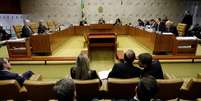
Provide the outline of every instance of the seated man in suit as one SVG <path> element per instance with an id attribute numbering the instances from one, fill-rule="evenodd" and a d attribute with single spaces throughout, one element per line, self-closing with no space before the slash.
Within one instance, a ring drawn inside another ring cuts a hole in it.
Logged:
<path id="1" fill-rule="evenodd" d="M 163 74 L 163 73 L 160 62 L 158 61 L 152 61 L 152 55 L 151 55 L 148 53 L 143 53 L 138 56 L 139 62 L 139 66 L 145 69 L 142 71 L 142 77 L 147 75 L 151 75 L 157 79 L 164 79 Z"/>
<path id="2" fill-rule="evenodd" d="M 120 63 L 114 64 L 112 71 L 110 72 L 108 77 L 115 78 L 129 78 L 136 77 L 140 77 L 141 71 L 142 70 L 138 68 L 134 66 L 133 67 L 133 62 L 135 59 L 135 55 L 134 51 L 129 49 L 129 51 L 128 49 L 124 55 L 124 59 L 123 63 Z"/>
<path id="3" fill-rule="evenodd" d="M 88 19 L 84 18 L 80 21 L 80 26 L 83 26 L 87 24 L 87 20 Z"/>
<path id="4" fill-rule="evenodd" d="M 43 20 L 40 20 L 39 22 L 38 33 L 41 33 L 39 34 L 44 33 L 49 30 L 48 29 L 48 28 L 44 25 Z"/>
<path id="5" fill-rule="evenodd" d="M 0 26 L 0 41 L 6 40 L 10 39 L 11 35 L 12 34 L 9 34 L 5 31 L 1 25 Z"/>
<path id="6" fill-rule="evenodd" d="M 61 79 L 63 80 L 59 80 L 55 85 L 53 88 L 54 92 L 55 91 L 58 101 L 76 101 L 74 100 L 75 96 L 75 92 L 74 94 L 75 90 L 75 85 L 72 79 Z"/>
<path id="7" fill-rule="evenodd" d="M 122 25 L 122 23 L 120 19 L 121 18 L 117 18 L 114 24 L 115 25 Z"/>
<path id="8" fill-rule="evenodd" d="M 98 21 L 98 24 L 105 24 L 105 20 L 102 18 L 101 17 Z"/>
<path id="9" fill-rule="evenodd" d="M 136 87 L 136 95 L 129 101 L 151 101 L 151 100 L 157 92 L 158 90 L 157 83 L 156 79 L 152 76 L 149 75 L 149 76 L 142 77 L 139 82 L 137 86 Z"/>
<path id="10" fill-rule="evenodd" d="M 13 73 L 9 71 L 11 68 L 11 66 L 7 59 L 1 58 L 0 59 L 0 80 L 7 80 L 14 79 L 18 81 L 18 83 L 22 86 L 25 80 L 29 79 L 34 73 L 32 71 L 28 71 L 22 74 L 23 75 L 16 74 L 18 73 Z"/>
<path id="11" fill-rule="evenodd" d="M 29 27 L 30 22 L 27 18 L 24 22 L 24 27 L 23 25 L 21 37 L 23 38 L 30 37 L 33 33 L 33 32 L 30 26 Z"/>

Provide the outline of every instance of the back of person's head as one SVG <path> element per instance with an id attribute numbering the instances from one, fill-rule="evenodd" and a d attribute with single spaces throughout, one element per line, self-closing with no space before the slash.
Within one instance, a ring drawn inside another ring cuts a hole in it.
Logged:
<path id="1" fill-rule="evenodd" d="M 152 55 L 148 53 L 143 53 L 139 55 L 138 58 L 140 63 L 144 65 L 151 65 L 152 63 Z"/>
<path id="2" fill-rule="evenodd" d="M 74 101 L 74 99 L 75 93 L 74 95 L 75 89 L 75 85 L 72 79 L 61 79 L 63 80 L 59 80 L 55 85 L 53 88 L 54 92 L 55 91 L 58 101 Z"/>
<path id="3" fill-rule="evenodd" d="M 136 57 L 135 58 L 135 54 L 133 50 L 129 49 L 124 53 L 124 61 L 128 63 L 132 63 Z"/>
<path id="4" fill-rule="evenodd" d="M 75 78 L 76 79 L 87 79 L 88 78 L 89 64 L 89 59 L 87 55 L 88 54 L 82 53 L 77 57 L 77 58 L 75 70 L 76 71 Z"/>
<path id="5" fill-rule="evenodd" d="M 137 98 L 141 101 L 150 101 L 151 97 L 152 99 L 157 92 L 158 90 L 157 82 L 156 79 L 152 76 L 150 75 L 149 75 L 142 77 L 140 80 L 140 81 L 137 86 L 136 91 Z"/>

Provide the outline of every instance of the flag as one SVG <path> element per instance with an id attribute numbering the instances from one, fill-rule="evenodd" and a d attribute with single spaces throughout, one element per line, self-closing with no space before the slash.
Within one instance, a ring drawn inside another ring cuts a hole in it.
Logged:
<path id="1" fill-rule="evenodd" d="M 81 0 L 81 16 L 83 19 L 84 15 L 84 2 L 85 1 Z"/>

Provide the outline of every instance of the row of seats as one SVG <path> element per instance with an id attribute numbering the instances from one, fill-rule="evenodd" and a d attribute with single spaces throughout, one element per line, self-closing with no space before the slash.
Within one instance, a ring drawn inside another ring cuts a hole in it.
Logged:
<path id="1" fill-rule="evenodd" d="M 135 94 L 135 88 L 139 81 L 139 79 L 137 78 L 124 79 L 110 78 L 106 79 L 108 80 L 103 80 L 102 82 L 102 86 L 100 86 L 101 84 L 99 80 L 100 79 L 88 80 L 74 80 L 76 89 L 76 97 L 82 99 L 97 97 L 95 98 L 111 99 L 115 99 L 113 98 L 120 99 L 118 98 L 124 99 L 128 99 L 134 96 Z M 11 99 L 22 101 L 26 99 L 27 100 L 28 99 L 34 101 L 47 101 L 50 99 L 56 99 L 56 95 L 52 89 L 56 82 L 57 81 L 33 81 L 29 80 L 25 81 L 24 86 L 20 87 L 17 81 L 13 80 L 1 80 L 0 83 L 0 100 L 4 100 Z M 181 79 L 172 78 L 157 80 L 158 84 L 159 90 L 155 97 L 156 99 L 167 100 L 179 98 L 184 99 L 193 100 L 197 98 L 201 97 L 201 78 L 197 79 L 191 79 L 190 82 L 186 83 Z M 199 74 L 200 78 L 201 74 Z"/>
<path id="2" fill-rule="evenodd" d="M 17 37 L 20 38 L 20 36 L 22 32 L 23 25 L 16 24 L 18 25 L 14 25 L 13 27 Z M 56 30 L 56 26 L 57 26 L 55 22 L 51 20 L 47 21 L 47 27 L 48 29 L 53 31 Z M 30 27 L 34 33 L 37 33 L 38 31 L 38 25 L 39 27 L 38 23 L 34 22 L 31 22 L 30 25 Z"/>

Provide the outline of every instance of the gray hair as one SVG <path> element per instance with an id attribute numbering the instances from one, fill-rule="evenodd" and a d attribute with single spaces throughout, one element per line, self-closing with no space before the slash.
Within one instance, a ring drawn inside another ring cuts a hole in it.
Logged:
<path id="1" fill-rule="evenodd" d="M 132 63 L 133 62 L 135 58 L 135 54 L 133 50 L 129 49 L 125 52 L 124 56 L 124 60 L 129 63 Z"/>
<path id="2" fill-rule="evenodd" d="M 81 53 L 78 57 L 76 62 L 75 73 L 76 71 L 75 75 L 75 79 L 88 79 L 88 73 L 90 69 L 89 68 L 89 60 L 87 54 L 83 53 Z"/>

